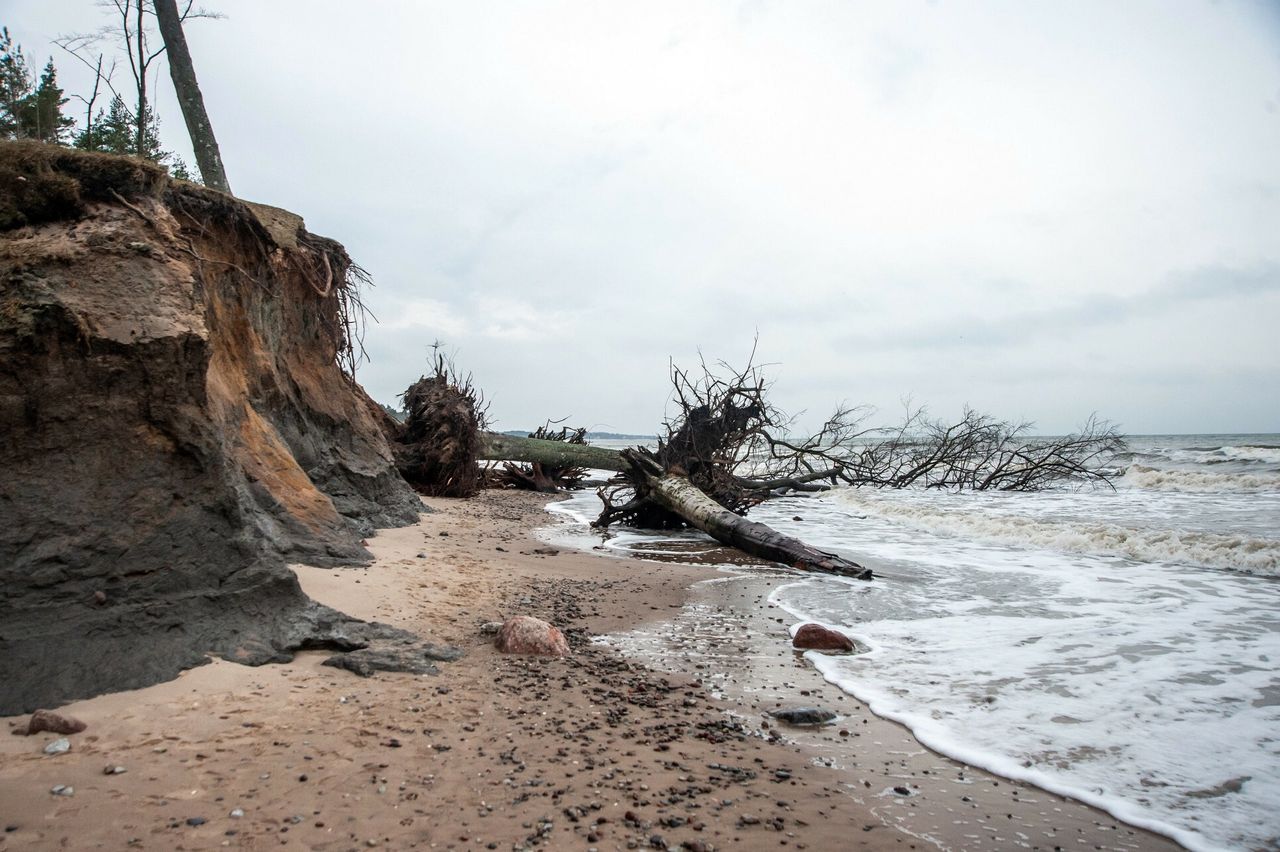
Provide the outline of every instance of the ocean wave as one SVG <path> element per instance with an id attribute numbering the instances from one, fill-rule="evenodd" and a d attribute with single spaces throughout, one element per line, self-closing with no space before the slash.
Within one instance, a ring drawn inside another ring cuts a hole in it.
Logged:
<path id="1" fill-rule="evenodd" d="M 1144 562 L 1160 562 L 1197 565 L 1265 576 L 1280 576 L 1280 541 L 1237 534 L 1130 528 L 1114 524 L 1047 520 L 1003 514 L 979 513 L 911 502 L 898 502 L 864 497 L 854 490 L 836 492 L 841 502 L 855 506 L 859 512 L 906 524 L 926 532 L 980 540 L 988 543 L 1049 549 L 1063 552 L 1122 557 Z"/>
<path id="2" fill-rule="evenodd" d="M 1129 487 L 1154 491 L 1195 492 L 1270 491 L 1280 489 L 1280 475 L 1267 474 L 1219 473 L 1179 470 L 1163 470 L 1132 463 L 1126 470 L 1121 482 Z M 1230 448 L 1236 450 L 1245 448 Z"/>
<path id="3" fill-rule="evenodd" d="M 1229 446 L 1221 448 L 1222 453 L 1229 458 L 1262 462 L 1272 464 L 1280 464 L 1280 448 L 1272 445 L 1244 445 L 1240 446 Z"/>

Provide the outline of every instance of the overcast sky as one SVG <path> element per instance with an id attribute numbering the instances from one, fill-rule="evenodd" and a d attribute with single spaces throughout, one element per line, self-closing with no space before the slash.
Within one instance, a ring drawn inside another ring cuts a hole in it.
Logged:
<path id="1" fill-rule="evenodd" d="M 301 213 L 312 231 L 339 239 L 376 280 L 368 301 L 381 323 L 370 330 L 361 380 L 373 397 L 389 402 L 425 369 L 428 344 L 442 339 L 490 397 L 499 428 L 524 428 L 556 416 L 598 429 L 651 433 L 663 415 L 668 358 L 744 360 L 758 331 L 760 360 L 774 364 L 776 402 L 818 416 L 840 400 L 877 405 L 888 418 L 907 394 L 948 417 L 967 404 L 1060 433 L 1095 411 L 1131 432 L 1280 431 L 1280 3 L 1256 0 L 1121 2 L 737 2 L 426 3 L 208 0 L 226 19 L 188 24 L 188 41 L 235 193 Z M 86 92 L 90 81 L 49 40 L 108 22 L 90 0 L 2 0 L 0 17 L 37 67 L 52 54 L 68 92 Z M 181 116 L 161 70 L 163 139 L 191 161 Z"/>

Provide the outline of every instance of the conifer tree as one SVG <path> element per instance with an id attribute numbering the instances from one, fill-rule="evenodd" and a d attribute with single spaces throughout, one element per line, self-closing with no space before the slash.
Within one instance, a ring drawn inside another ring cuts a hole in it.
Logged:
<path id="1" fill-rule="evenodd" d="M 0 27 L 0 137 L 13 138 L 22 136 L 21 117 L 25 100 L 33 93 L 32 80 L 20 45 L 14 45 L 8 30 Z"/>
<path id="2" fill-rule="evenodd" d="M 68 101 L 58 83 L 54 63 L 49 60 L 34 91 L 25 98 L 21 106 L 20 122 L 22 126 L 22 135 L 49 143 L 64 144 L 75 120 L 62 115 L 62 108 Z"/>
<path id="3" fill-rule="evenodd" d="M 91 128 L 86 128 L 74 140 L 75 147 L 95 151 L 118 154 L 139 155 L 156 162 L 161 162 L 169 156 L 160 146 L 157 122 L 149 106 L 143 124 L 143 151 L 137 149 L 137 121 L 121 96 L 115 95 L 107 111 L 99 110 Z"/>
<path id="4" fill-rule="evenodd" d="M 20 45 L 15 45 L 7 29 L 0 27 L 0 138 L 30 138 L 51 143 L 63 144 L 74 121 L 62 115 L 61 109 L 68 101 L 57 81 L 56 70 L 51 59 L 45 67 L 38 85 L 35 84 Z"/>

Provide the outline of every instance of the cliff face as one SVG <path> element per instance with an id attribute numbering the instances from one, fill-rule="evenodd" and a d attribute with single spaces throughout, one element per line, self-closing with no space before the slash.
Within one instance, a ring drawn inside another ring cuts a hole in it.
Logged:
<path id="1" fill-rule="evenodd" d="M 316 605 L 303 595 L 285 562 L 338 565 L 368 558 L 359 540 L 375 527 L 412 523 L 422 505 L 398 474 L 368 397 L 336 364 L 345 340 L 350 260 L 339 244 L 307 233 L 296 216 L 167 179 L 160 170 L 138 161 L 23 143 L 0 143 L 0 586 L 0 715 L 165 679 L 213 653 L 253 664 L 286 657 L 298 647 L 357 647 L 378 630 Z"/>

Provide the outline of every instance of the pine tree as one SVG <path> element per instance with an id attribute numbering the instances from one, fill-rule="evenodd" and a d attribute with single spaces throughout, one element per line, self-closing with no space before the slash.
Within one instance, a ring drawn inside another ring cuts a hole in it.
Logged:
<path id="1" fill-rule="evenodd" d="M 32 78 L 27 66 L 21 47 L 14 45 L 8 30 L 0 27 L 0 138 L 15 138 L 23 135 L 21 117 L 25 100 L 33 93 Z"/>
<path id="2" fill-rule="evenodd" d="M 61 109 L 68 101 L 57 82 L 56 70 L 51 59 L 45 67 L 38 85 L 34 83 L 21 47 L 14 44 L 7 28 L 0 28 L 0 138 L 30 138 L 52 143 L 63 143 L 74 121 L 62 115 Z"/>
<path id="3" fill-rule="evenodd" d="M 133 116 L 118 95 L 113 98 L 108 111 L 100 110 L 95 118 L 92 126 L 81 131 L 73 141 L 75 147 L 93 151 L 121 154 L 133 154 L 135 141 Z"/>
<path id="4" fill-rule="evenodd" d="M 49 143 L 64 144 L 75 120 L 62 115 L 61 109 L 68 101 L 57 82 L 55 67 L 51 59 L 45 67 L 36 90 L 22 101 L 20 119 L 22 135 Z"/>
<path id="5" fill-rule="evenodd" d="M 113 99 L 108 111 L 99 110 L 91 126 L 78 133 L 72 143 L 76 148 L 107 153 L 141 156 L 166 167 L 174 177 L 185 180 L 194 180 L 183 160 L 170 152 L 163 150 L 158 133 L 158 121 L 149 105 L 146 110 L 143 139 L 145 147 L 141 153 L 137 149 L 137 121 L 121 97 L 117 95 Z"/>

